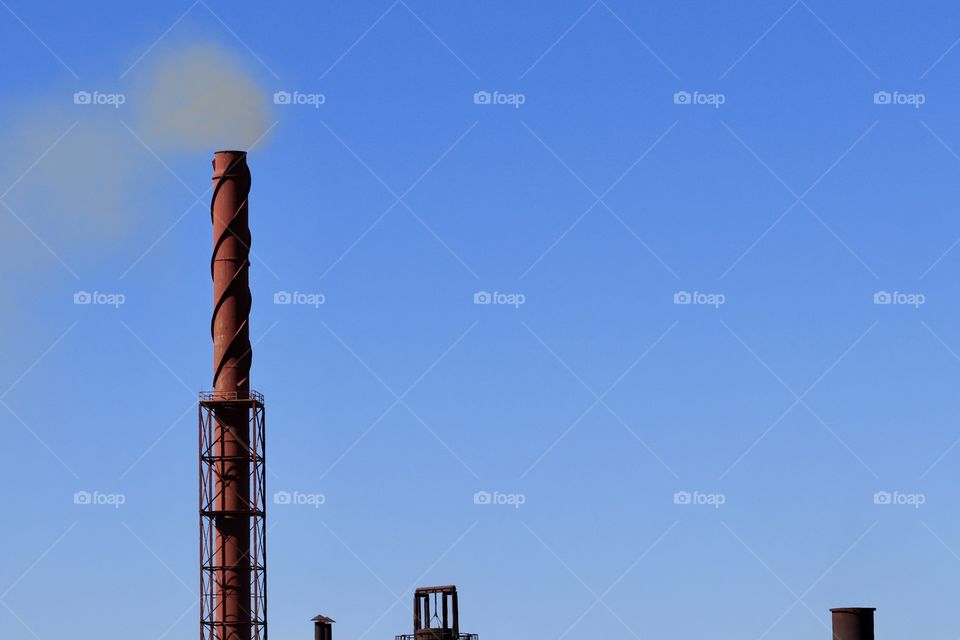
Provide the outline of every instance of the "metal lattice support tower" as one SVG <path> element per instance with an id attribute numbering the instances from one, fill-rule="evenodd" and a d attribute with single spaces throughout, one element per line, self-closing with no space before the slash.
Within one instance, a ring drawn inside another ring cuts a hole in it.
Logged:
<path id="1" fill-rule="evenodd" d="M 200 525 L 201 583 L 200 594 L 201 640 L 223 640 L 234 636 L 238 625 L 223 618 L 224 594 L 229 588 L 224 582 L 225 570 L 242 568 L 250 574 L 248 615 L 243 628 L 249 625 L 250 640 L 267 640 L 266 555 L 266 526 L 265 410 L 262 395 L 252 390 L 246 397 L 215 392 L 201 393 L 199 408 L 200 442 Z M 242 567 L 228 566 L 227 554 L 218 531 L 218 521 L 224 518 L 246 518 L 250 524 L 250 552 Z M 220 416 L 225 415 L 234 423 L 238 414 L 246 414 L 248 430 L 243 439 L 251 444 L 246 455 L 240 457 L 224 455 L 224 436 L 229 431 Z M 249 468 L 250 494 L 238 510 L 226 496 L 229 484 L 223 477 L 223 470 L 238 464 Z"/>

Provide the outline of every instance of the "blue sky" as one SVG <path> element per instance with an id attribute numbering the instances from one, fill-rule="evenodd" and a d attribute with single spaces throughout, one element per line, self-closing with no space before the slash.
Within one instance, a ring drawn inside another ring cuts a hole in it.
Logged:
<path id="1" fill-rule="evenodd" d="M 7 492 L 0 564 L 0 636 L 45 639 L 92 628 L 103 639 L 187 637 L 197 632 L 196 393 L 211 384 L 209 158 L 220 146 L 250 146 L 251 191 L 254 387 L 266 394 L 270 495 L 286 492 L 303 504 L 269 504 L 269 625 L 274 638 L 308 637 L 316 613 L 335 617 L 338 638 L 386 638 L 410 630 L 413 586 L 454 583 L 460 587 L 462 628 L 486 638 L 646 637 L 828 638 L 830 606 L 875 606 L 883 637 L 953 638 L 960 558 L 958 382 L 960 127 L 957 120 L 960 12 L 952 3 L 702 2 L 398 2 L 246 3 L 36 3 L 2 1 L 0 37 L 7 45 L 0 137 L 0 216 L 5 307 L 0 392 Z M 111 504 L 74 504 L 77 491 Z M 93 304 L 74 304 L 78 292 L 96 293 Z M 275 304 L 283 293 L 314 304 Z"/>

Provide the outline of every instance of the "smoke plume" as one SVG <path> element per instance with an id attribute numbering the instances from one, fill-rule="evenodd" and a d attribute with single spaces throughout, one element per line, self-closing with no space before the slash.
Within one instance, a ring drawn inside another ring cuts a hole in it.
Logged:
<path id="1" fill-rule="evenodd" d="M 134 102 L 140 105 L 138 122 L 149 142 L 159 148 L 195 151 L 211 151 L 215 149 L 246 149 L 264 135 L 269 126 L 267 92 L 260 87 L 240 62 L 223 49 L 210 45 L 194 45 L 161 56 L 152 70 L 149 81 L 142 95 L 134 97 Z"/>

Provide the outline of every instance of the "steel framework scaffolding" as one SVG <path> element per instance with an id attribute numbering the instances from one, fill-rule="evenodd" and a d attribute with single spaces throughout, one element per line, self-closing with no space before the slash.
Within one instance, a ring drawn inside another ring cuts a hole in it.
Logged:
<path id="1" fill-rule="evenodd" d="M 254 390 L 248 394 L 208 392 L 200 393 L 199 410 L 200 481 L 199 495 L 201 574 L 200 596 L 201 640 L 267 640 L 266 553 L 265 516 L 266 512 L 265 419 L 263 396 Z M 250 553 L 239 562 L 250 570 L 250 585 L 230 585 L 230 579 L 240 567 L 236 564 L 228 565 L 220 531 L 224 520 L 246 519 L 249 523 Z M 248 467 L 250 494 L 243 496 L 241 509 L 225 507 L 230 504 L 237 505 L 236 495 L 228 498 L 228 492 L 235 492 L 234 481 L 227 475 L 239 465 Z M 249 587 L 249 608 L 236 620 L 226 611 L 224 594 L 231 590 L 245 592 Z M 224 455 L 224 437 L 230 435 L 232 440 L 246 443 L 246 455 Z M 243 424 L 236 418 L 246 413 L 247 433 L 229 434 L 230 424 Z"/>

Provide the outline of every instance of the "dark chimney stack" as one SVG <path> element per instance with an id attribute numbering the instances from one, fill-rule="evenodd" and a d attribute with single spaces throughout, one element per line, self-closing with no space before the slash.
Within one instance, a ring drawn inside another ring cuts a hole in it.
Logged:
<path id="1" fill-rule="evenodd" d="M 875 608 L 831 608 L 832 618 L 832 632 L 833 640 L 874 640 L 874 616 Z"/>
<path id="2" fill-rule="evenodd" d="M 319 615 L 311 619 L 315 622 L 314 633 L 314 640 L 332 640 L 332 625 L 335 621 L 327 616 Z"/>

